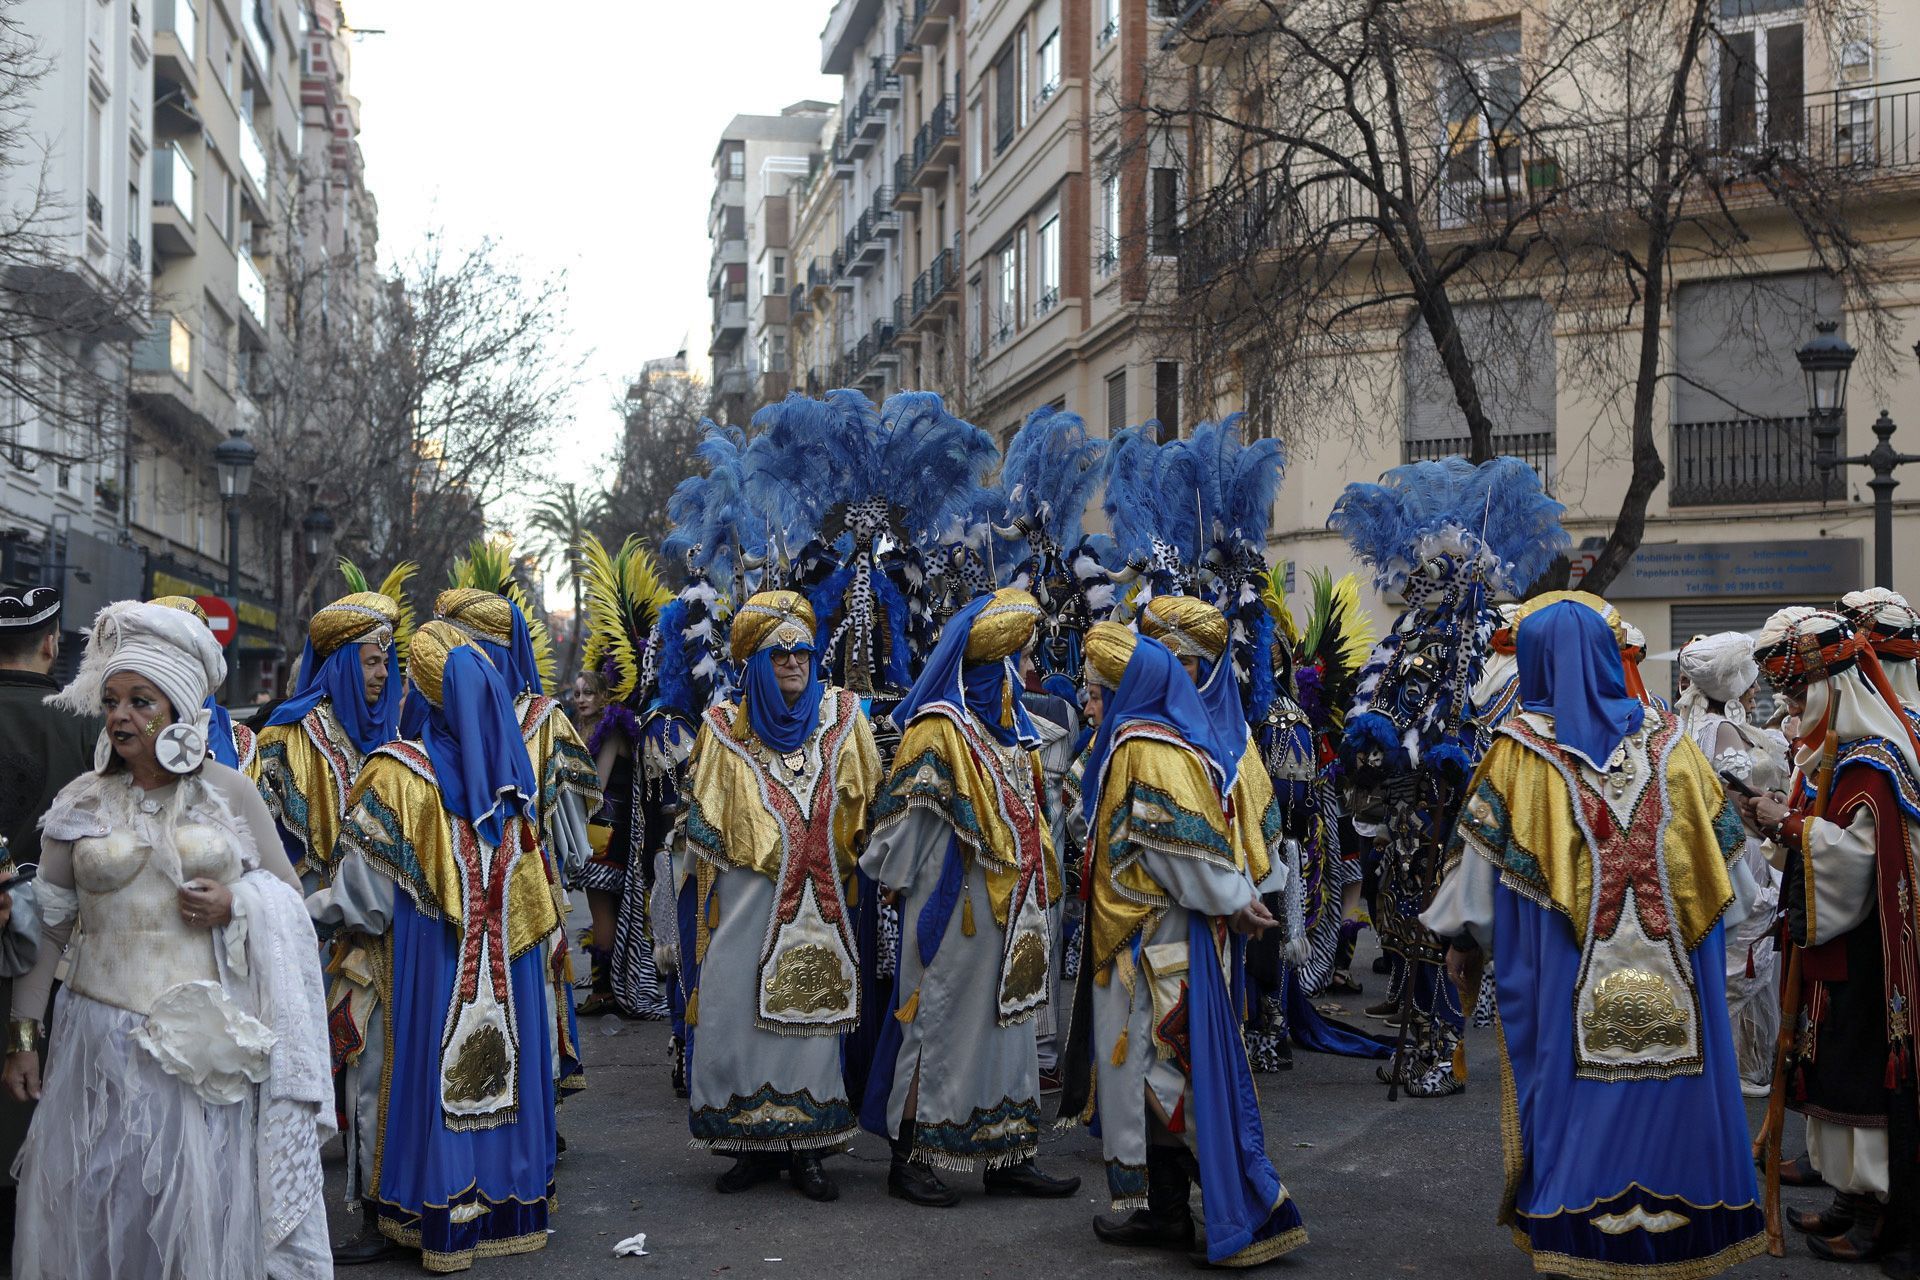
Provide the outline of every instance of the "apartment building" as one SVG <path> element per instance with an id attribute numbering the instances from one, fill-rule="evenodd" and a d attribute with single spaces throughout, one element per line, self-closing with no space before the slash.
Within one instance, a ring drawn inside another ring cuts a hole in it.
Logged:
<path id="1" fill-rule="evenodd" d="M 1875 316 L 1898 336 L 1891 352 L 1876 343 L 1859 297 L 1844 298 L 1767 182 L 1736 182 L 1721 194 L 1745 238 L 1736 258 L 1696 252 L 1677 263 L 1660 338 L 1664 373 L 1655 393 L 1655 435 L 1668 475 L 1652 496 L 1642 548 L 1606 593 L 1645 632 L 1657 656 L 1704 632 L 1756 629 L 1781 604 L 1827 601 L 1873 580 L 1874 538 L 1869 472 L 1857 466 L 1823 478 L 1797 352 L 1827 319 L 1864 349 L 1847 403 L 1840 452 L 1866 453 L 1882 408 L 1900 425 L 1894 444 L 1920 450 L 1920 369 L 1907 349 L 1920 335 L 1920 133 L 1920 9 L 1883 2 L 1872 23 L 1829 33 L 1799 0 L 1728 0 L 1715 15 L 1722 25 L 1706 54 L 1685 126 L 1696 147 L 1730 167 L 1779 155 L 1839 174 L 1857 233 L 1883 253 Z M 1632 366 L 1595 365 L 1603 328 L 1580 291 L 1534 288 L 1517 272 L 1495 298 L 1477 297 L 1460 308 L 1463 344 L 1489 385 L 1496 449 L 1529 459 L 1568 509 L 1567 526 L 1589 555 L 1610 529 L 1629 485 Z M 1376 414 L 1331 419 L 1289 441 L 1292 460 L 1275 519 L 1275 559 L 1345 572 L 1352 557 L 1324 523 L 1343 485 L 1406 461 L 1464 451 L 1465 422 L 1424 327 L 1405 309 L 1374 312 L 1348 330 L 1340 356 L 1353 378 L 1381 390 Z M 1422 212 L 1439 246 L 1550 183 L 1576 182 L 1583 154 L 1609 145 L 1584 128 L 1531 137 L 1524 153 L 1500 141 L 1519 130 L 1490 117 L 1542 56 L 1542 12 L 1528 0 L 1489 4 L 1456 71 L 1480 91 L 1445 97 L 1432 123 L 1432 207 Z M 1184 290 L 1261 272 L 1286 223 L 1267 209 L 1216 209 L 1218 226 L 1187 225 L 1177 207 L 1169 221 Z M 1219 36 L 1263 19 L 1259 4 L 1222 0 L 1193 7 L 1166 52 L 1193 65 L 1197 84 L 1221 66 Z M 1177 418 L 1182 424 L 1237 408 L 1259 409 L 1229 374 Z M 1893 545 L 1920 546 L 1920 490 L 1902 486 L 1894 502 Z M 1920 590 L 1920 563 L 1896 555 L 1892 585 L 1912 597 Z M 1213 181 L 1204 144 L 1168 183 Z M 1370 255 L 1354 256 L 1352 289 L 1381 288 Z M 1648 668 L 1655 687 L 1671 679 L 1668 663 Z M 1150 204 L 1160 184 L 1157 168 L 1144 187 Z M 1149 260 L 1159 217 L 1149 216 Z"/>
<path id="2" fill-rule="evenodd" d="M 763 400 L 785 394 L 788 374 L 791 208 L 796 192 L 803 187 L 833 109 L 830 104 L 804 99 L 773 115 L 737 115 L 729 124 L 714 150 L 714 190 L 710 202 L 708 229 L 712 245 L 708 287 L 713 309 L 711 341 L 713 415 L 720 420 L 744 424 Z"/>
<path id="3" fill-rule="evenodd" d="M 0 177 L 5 230 L 0 255 L 8 311 L 21 320 L 40 315 L 39 335 L 11 346 L 0 418 L 0 582 L 62 586 L 68 630 L 77 634 L 103 604 L 141 589 L 141 559 L 129 540 L 121 474 L 130 343 L 142 330 L 149 237 L 146 196 L 149 189 L 151 35 L 138 5 L 126 0 L 24 0 L 10 13 L 15 39 L 34 42 L 38 70 L 24 81 L 5 85 L 11 129 L 22 135 Z M 78 660 L 79 644 L 68 644 L 68 661 Z"/>
<path id="4" fill-rule="evenodd" d="M 831 149 L 840 124 L 837 110 L 827 123 L 821 147 L 809 157 L 808 177 L 790 193 L 790 273 L 788 313 L 789 388 L 816 397 L 840 383 L 831 381 L 841 367 L 837 277 L 833 265 L 842 243 L 839 187 L 831 161 Z"/>

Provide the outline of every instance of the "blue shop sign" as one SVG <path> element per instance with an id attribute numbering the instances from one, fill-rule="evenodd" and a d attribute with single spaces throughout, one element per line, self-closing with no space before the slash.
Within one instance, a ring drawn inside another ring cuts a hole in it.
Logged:
<path id="1" fill-rule="evenodd" d="M 1788 597 L 1799 600 L 1831 600 L 1863 586 L 1864 539 L 1855 538 L 1818 538 L 1784 540 L 1654 544 L 1641 546 L 1605 593 L 1610 600 L 1739 597 Z"/>

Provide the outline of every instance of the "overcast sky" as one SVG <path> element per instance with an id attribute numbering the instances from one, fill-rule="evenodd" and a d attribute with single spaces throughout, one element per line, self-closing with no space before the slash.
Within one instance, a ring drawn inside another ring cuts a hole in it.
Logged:
<path id="1" fill-rule="evenodd" d="M 570 352 L 585 358 L 585 381 L 574 398 L 573 421 L 551 464 L 561 480 L 600 480 L 618 427 L 609 405 L 644 360 L 672 354 L 686 340 L 691 360 L 704 363 L 708 324 L 706 215 L 712 190 L 711 157 L 725 123 L 736 113 L 774 113 L 797 98 L 838 98 L 838 81 L 819 75 L 819 38 L 831 0 L 544 0 L 346 0 L 348 21 L 363 32 L 352 48 L 352 89 L 362 102 L 361 141 L 379 211 L 381 258 L 391 265 L 437 226 L 458 244 L 492 235 L 536 275 L 565 269 L 569 280 Z"/>

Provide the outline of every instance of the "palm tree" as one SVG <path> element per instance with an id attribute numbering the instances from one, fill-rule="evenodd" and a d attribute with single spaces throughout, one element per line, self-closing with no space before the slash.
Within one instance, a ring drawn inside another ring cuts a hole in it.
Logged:
<path id="1" fill-rule="evenodd" d="M 549 565 L 557 561 L 563 566 L 559 581 L 572 587 L 573 609 L 565 670 L 568 674 L 577 671 L 583 636 L 583 582 L 579 569 L 577 548 L 581 541 L 606 514 L 607 498 L 602 490 L 587 491 L 574 484 L 553 481 L 527 517 L 532 551 Z"/>

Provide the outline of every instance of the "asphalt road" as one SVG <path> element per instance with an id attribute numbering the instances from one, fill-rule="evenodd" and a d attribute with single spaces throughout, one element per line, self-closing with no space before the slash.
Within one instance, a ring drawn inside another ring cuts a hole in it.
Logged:
<path id="1" fill-rule="evenodd" d="M 570 1146 L 559 1167 L 560 1210 L 545 1251 L 477 1262 L 474 1273 L 500 1277 L 844 1277 L 848 1278 L 1181 1275 L 1190 1269 L 1179 1256 L 1117 1249 L 1095 1240 L 1088 1222 L 1106 1208 L 1099 1145 L 1080 1129 L 1056 1133 L 1042 1147 L 1042 1167 L 1082 1177 L 1081 1194 L 1062 1201 L 989 1200 L 973 1191 L 952 1210 L 917 1209 L 885 1195 L 886 1145 L 863 1133 L 851 1153 L 827 1164 L 842 1190 L 838 1203 L 817 1206 L 780 1182 L 726 1197 L 711 1188 L 725 1161 L 688 1148 L 684 1106 L 669 1091 L 666 1026 L 610 1020 L 581 1027 L 590 1087 L 564 1107 L 560 1127 Z M 1321 1277 L 1527 1277 L 1535 1273 L 1494 1218 L 1501 1180 L 1497 1124 L 1499 1089 L 1492 1034 L 1469 1033 L 1469 1088 L 1451 1099 L 1388 1101 L 1370 1063 L 1303 1053 L 1291 1073 L 1258 1077 L 1270 1155 L 1305 1216 L 1312 1241 L 1263 1273 Z M 1877 1275 L 1877 1270 L 1818 1263 L 1789 1229 L 1789 1258 L 1750 1261 L 1732 1274 L 1751 1278 Z M 357 1229 L 357 1214 L 342 1206 L 338 1144 L 329 1151 L 328 1182 L 337 1239 Z M 344 1269 L 342 1277 L 422 1275 L 414 1261 Z M 612 1244 L 644 1230 L 648 1257 L 614 1258 Z M 1817 1205 L 1825 1193 L 1787 1191 L 1788 1205 Z M 1384 979 L 1364 979 L 1371 1001 Z"/>

